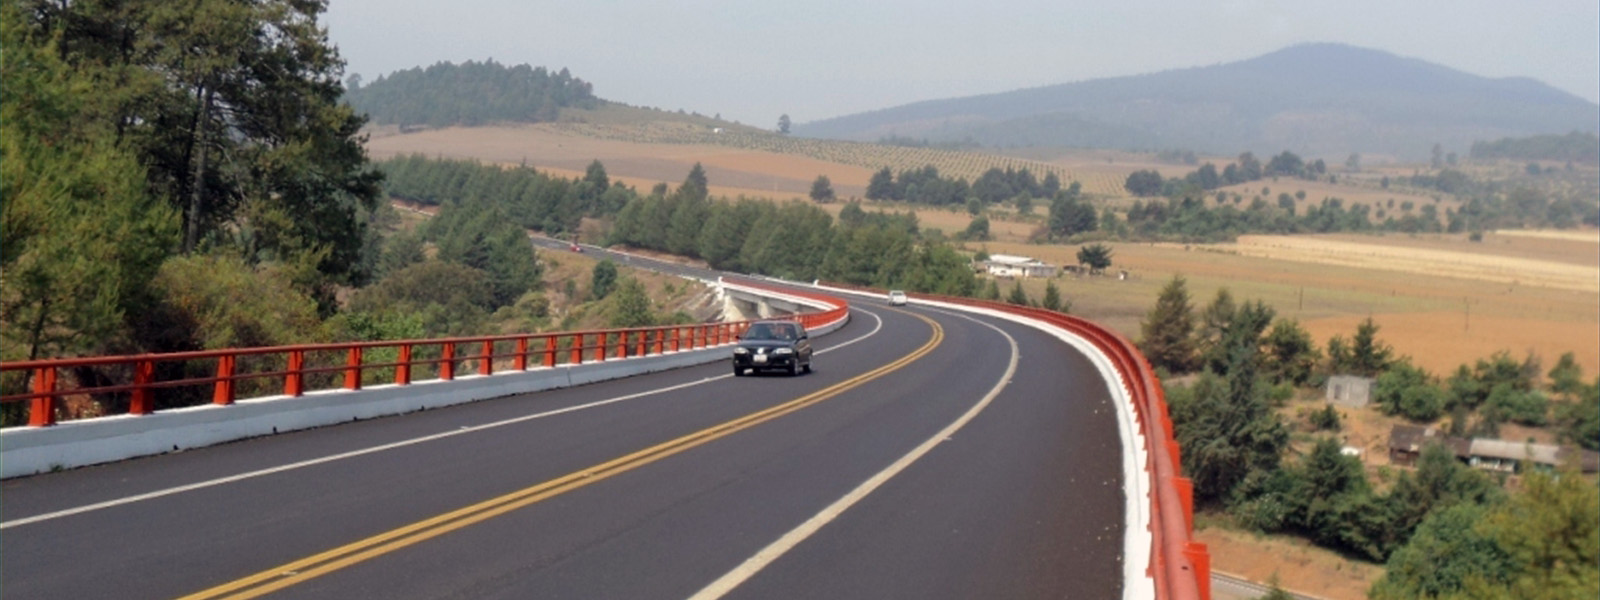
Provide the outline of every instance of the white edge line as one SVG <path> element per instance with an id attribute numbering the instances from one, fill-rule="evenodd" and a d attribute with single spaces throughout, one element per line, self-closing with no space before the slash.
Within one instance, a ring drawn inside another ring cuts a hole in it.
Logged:
<path id="1" fill-rule="evenodd" d="M 12 520 L 0 522 L 0 530 L 71 516 L 255 478 L 438 440 L 524 422 L 627 401 L 695 386 L 731 377 L 729 373 L 670 386 L 510 419 L 467 427 L 371 447 L 203 481 Z M 862 335 L 816 352 L 824 353 L 851 345 L 877 334 L 883 327 L 882 317 L 871 311 L 862 310 L 877 321 L 874 328 Z"/>
<path id="2" fill-rule="evenodd" d="M 689 600 L 712 600 L 720 598 L 730 592 L 815 533 L 895 476 L 925 455 L 972 420 L 998 396 L 1009 383 L 1016 371 L 1020 353 L 1015 339 L 996 326 L 961 315 L 957 315 L 994 329 L 1007 339 L 1011 348 L 1011 355 L 1006 372 L 988 393 L 958 418 L 881 471 L 872 476 L 845 495 L 762 549 L 739 565 L 691 596 Z"/>

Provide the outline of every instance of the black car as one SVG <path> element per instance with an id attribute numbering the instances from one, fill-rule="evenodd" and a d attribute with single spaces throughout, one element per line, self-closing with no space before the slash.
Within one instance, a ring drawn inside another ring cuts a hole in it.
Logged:
<path id="1" fill-rule="evenodd" d="M 734 375 L 743 376 L 747 368 L 758 372 L 766 369 L 787 371 L 792 376 L 802 371 L 811 372 L 813 351 L 806 331 L 799 323 L 784 321 L 762 321 L 752 324 L 740 337 L 738 346 L 733 351 L 732 364 Z"/>

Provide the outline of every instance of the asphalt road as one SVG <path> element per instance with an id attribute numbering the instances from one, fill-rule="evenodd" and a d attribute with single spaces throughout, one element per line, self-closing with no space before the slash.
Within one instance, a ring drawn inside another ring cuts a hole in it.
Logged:
<path id="1" fill-rule="evenodd" d="M 308 598 L 1116 598 L 1121 594 L 1123 505 L 1119 442 L 1111 401 L 1087 360 L 1040 332 L 1000 321 L 857 301 L 850 325 L 820 339 L 813 375 L 733 377 L 722 363 L 598 384 L 267 437 L 192 451 L 7 481 L 0 488 L 0 591 L 7 598 L 301 597 Z"/>

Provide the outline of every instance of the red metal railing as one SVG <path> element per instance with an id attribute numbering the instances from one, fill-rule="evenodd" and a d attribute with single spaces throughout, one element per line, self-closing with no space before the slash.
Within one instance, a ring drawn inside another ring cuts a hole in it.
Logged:
<path id="1" fill-rule="evenodd" d="M 301 396 L 310 391 L 329 389 L 357 390 L 380 382 L 408 385 L 429 371 L 439 380 L 454 380 L 466 368 L 479 375 L 588 363 L 710 347 L 733 342 L 751 321 L 567 332 L 388 341 L 336 343 L 135 355 L 0 362 L 0 377 L 26 378 L 28 390 L 0 395 L 0 404 L 26 403 L 27 425 L 38 427 L 56 424 L 63 399 L 73 397 L 104 399 L 119 407 L 125 400 L 128 414 L 141 415 L 153 413 L 160 404 L 204 404 L 203 388 L 209 385 L 210 403 L 228 405 L 242 398 L 272 395 Z M 834 307 L 828 310 L 792 316 L 809 329 L 842 319 L 849 309 L 846 301 L 835 297 L 742 282 L 736 284 L 811 299 Z"/>
<path id="2" fill-rule="evenodd" d="M 1147 525 L 1152 535 L 1151 557 L 1149 574 L 1154 581 L 1157 598 L 1165 600 L 1210 600 L 1210 558 L 1206 545 L 1194 541 L 1192 482 L 1180 473 L 1180 447 L 1175 438 L 1163 388 L 1147 360 L 1134 344 L 1123 335 L 1084 319 L 1038 308 L 967 298 L 920 294 L 912 294 L 917 298 L 990 309 L 1033 318 L 1061 327 L 1088 340 L 1110 359 L 1131 394 L 1136 416 L 1146 443 L 1146 463 L 1143 468 L 1150 478 L 1151 520 Z M 843 284 L 823 283 L 827 286 L 876 293 L 883 291 Z"/>

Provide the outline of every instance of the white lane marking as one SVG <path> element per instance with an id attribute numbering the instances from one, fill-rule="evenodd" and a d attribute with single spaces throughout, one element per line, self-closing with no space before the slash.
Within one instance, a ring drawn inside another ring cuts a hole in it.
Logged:
<path id="1" fill-rule="evenodd" d="M 211 487 L 361 456 L 524 422 L 608 405 L 695 386 L 714 381 L 731 378 L 732 374 L 723 374 L 675 385 L 539 413 L 473 426 L 463 426 L 458 429 L 327 456 L 149 492 L 8 521 L 0 522 L 0 530 L 36 523 Z M 815 352 L 824 353 L 854 344 L 877 334 L 883 328 L 883 320 L 877 313 L 861 310 L 876 320 L 875 326 L 865 334 Z"/>
<path id="2" fill-rule="evenodd" d="M 976 322 L 995 330 L 1007 339 L 1011 349 L 1011 355 L 1006 372 L 985 396 L 957 419 L 885 468 L 821 511 L 759 551 L 732 570 L 691 596 L 689 600 L 714 600 L 726 595 L 811 536 L 861 500 L 952 436 L 985 409 L 1009 383 L 1016 371 L 1020 354 L 1016 339 L 997 327 L 965 315 L 945 313 Z"/>

